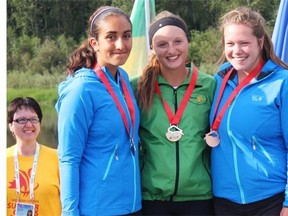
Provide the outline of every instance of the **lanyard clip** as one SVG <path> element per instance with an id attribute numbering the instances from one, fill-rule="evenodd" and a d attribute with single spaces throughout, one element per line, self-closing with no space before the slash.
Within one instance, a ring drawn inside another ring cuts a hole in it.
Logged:
<path id="1" fill-rule="evenodd" d="M 130 148 L 133 155 L 135 155 L 136 149 L 133 138 L 130 138 Z"/>

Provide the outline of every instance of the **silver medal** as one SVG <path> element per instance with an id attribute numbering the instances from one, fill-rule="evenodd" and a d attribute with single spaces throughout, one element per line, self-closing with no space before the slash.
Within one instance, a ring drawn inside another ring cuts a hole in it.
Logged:
<path id="1" fill-rule="evenodd" d="M 171 125 L 167 130 L 166 134 L 166 138 L 171 141 L 174 142 L 175 142 L 181 139 L 182 135 L 184 135 L 182 130 L 180 128 L 175 125 Z"/>

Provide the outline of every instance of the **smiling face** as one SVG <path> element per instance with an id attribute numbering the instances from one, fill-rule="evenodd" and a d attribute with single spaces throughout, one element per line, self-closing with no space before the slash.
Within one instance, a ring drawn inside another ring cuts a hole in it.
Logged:
<path id="1" fill-rule="evenodd" d="M 261 50 L 263 46 L 264 40 L 263 38 L 259 39 L 253 35 L 252 30 L 249 26 L 242 24 L 229 24 L 224 29 L 224 42 L 225 54 L 226 58 L 233 66 L 237 71 L 241 71 L 249 73 L 250 71 L 254 69 L 261 59 Z"/>
<path id="2" fill-rule="evenodd" d="M 35 144 L 37 138 L 40 132 L 40 122 L 33 124 L 29 121 L 25 124 L 21 124 L 14 121 L 11 123 L 9 123 L 9 126 L 10 130 L 15 136 L 17 143 L 30 144 L 30 143 Z M 22 107 L 15 112 L 14 116 L 14 120 L 21 118 L 25 118 L 29 119 L 33 118 L 38 117 L 36 112 L 32 109 L 24 108 Z"/>
<path id="3" fill-rule="evenodd" d="M 155 54 L 161 65 L 161 71 L 170 70 L 176 70 L 182 67 L 186 68 L 185 65 L 188 53 L 188 41 L 187 37 L 185 33 L 181 28 L 171 25 L 167 25 L 159 29 L 154 35 L 152 39 L 152 49 L 154 50 Z"/>
<path id="4" fill-rule="evenodd" d="M 97 61 L 100 66 L 107 66 L 111 73 L 116 72 L 118 66 L 123 65 L 126 61 L 129 56 L 130 52 L 132 48 L 132 30 L 130 24 L 124 16 L 119 16 L 114 15 L 112 16 L 107 16 L 105 19 L 99 20 L 99 26 L 101 26 L 99 33 L 98 39 L 92 38 L 90 39 L 90 43 L 96 52 L 97 56 Z"/>

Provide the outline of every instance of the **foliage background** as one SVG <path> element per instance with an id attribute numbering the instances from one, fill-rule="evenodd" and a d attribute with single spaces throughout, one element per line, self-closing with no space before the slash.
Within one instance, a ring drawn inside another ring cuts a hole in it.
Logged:
<path id="1" fill-rule="evenodd" d="M 66 76 L 65 71 L 68 58 L 70 53 L 86 39 L 86 31 L 88 18 L 99 6 L 106 5 L 111 5 L 119 7 L 129 15 L 132 10 L 134 0 L 18 0 L 7 0 L 7 101 L 9 101 L 15 96 L 31 96 L 40 101 L 41 105 L 45 103 L 44 99 L 51 101 L 47 105 L 53 110 L 57 96 L 57 86 Z M 275 22 L 280 0 L 155 0 L 156 13 L 164 10 L 168 10 L 181 16 L 187 23 L 192 38 L 189 48 L 189 59 L 195 63 L 198 67 L 209 74 L 213 74 L 217 69 L 216 63 L 221 52 L 218 46 L 218 42 L 220 38 L 217 28 L 217 24 L 219 17 L 229 10 L 237 6 L 249 6 L 259 11 L 267 21 L 268 30 L 272 36 L 273 27 Z M 48 97 L 42 96 L 49 93 Z M 29 92 L 23 90 L 30 89 Z"/>

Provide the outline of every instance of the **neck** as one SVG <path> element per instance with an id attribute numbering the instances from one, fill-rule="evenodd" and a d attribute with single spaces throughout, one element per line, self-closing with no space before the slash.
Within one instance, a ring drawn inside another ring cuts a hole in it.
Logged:
<path id="1" fill-rule="evenodd" d="M 242 82 L 248 75 L 250 73 L 243 71 L 239 71 L 237 72 L 238 78 L 238 84 Z"/>
<path id="2" fill-rule="evenodd" d="M 189 70 L 186 68 L 179 70 L 169 71 L 161 70 L 161 74 L 164 79 L 171 85 L 175 87 L 180 85 L 187 77 L 189 73 Z"/>
<path id="3" fill-rule="evenodd" d="M 29 157 L 33 155 L 34 155 L 37 145 L 36 141 L 34 144 L 30 144 L 32 143 L 28 144 L 18 143 L 16 145 L 17 150 L 19 155 L 27 157 Z"/>

